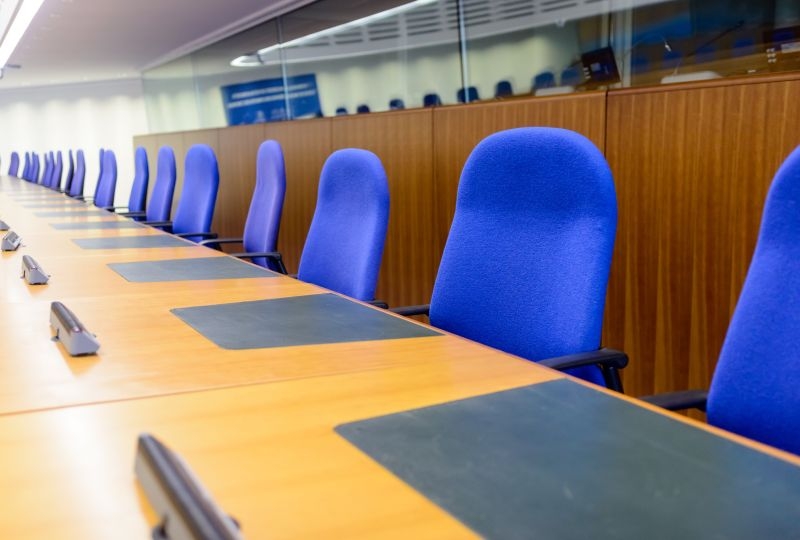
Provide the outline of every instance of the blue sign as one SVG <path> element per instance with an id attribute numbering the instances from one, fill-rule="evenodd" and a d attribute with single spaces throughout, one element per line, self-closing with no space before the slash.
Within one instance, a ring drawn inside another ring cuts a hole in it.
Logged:
<path id="1" fill-rule="evenodd" d="M 307 74 L 287 78 L 284 86 L 284 78 L 267 79 L 225 86 L 221 88 L 228 125 L 239 125 L 321 116 L 321 108 L 315 74 Z M 286 109 L 287 103 L 291 112 L 288 116 Z"/>

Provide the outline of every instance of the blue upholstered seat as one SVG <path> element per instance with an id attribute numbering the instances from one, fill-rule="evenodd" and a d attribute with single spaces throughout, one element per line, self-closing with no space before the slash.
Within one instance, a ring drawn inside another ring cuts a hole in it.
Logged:
<path id="1" fill-rule="evenodd" d="M 44 161 L 41 182 L 42 185 L 46 187 L 50 187 L 50 178 L 52 165 L 51 154 L 53 153 L 44 153 Z"/>
<path id="2" fill-rule="evenodd" d="M 495 97 L 497 98 L 508 97 L 513 95 L 513 89 L 510 81 L 506 80 L 501 80 L 496 84 L 495 91 Z"/>
<path id="3" fill-rule="evenodd" d="M 174 152 L 172 148 L 168 146 L 164 146 L 159 149 L 157 160 L 157 166 L 156 175 L 149 202 L 147 204 L 145 219 L 150 222 L 162 222 L 169 221 L 172 209 L 176 179 L 176 164 Z"/>
<path id="4" fill-rule="evenodd" d="M 76 153 L 76 162 L 73 176 L 68 194 L 71 197 L 76 198 L 80 198 L 83 196 L 83 192 L 85 179 L 85 159 L 83 150 L 79 149 Z"/>
<path id="5" fill-rule="evenodd" d="M 141 212 L 145 211 L 149 179 L 149 167 L 147 154 L 145 149 L 141 146 L 136 148 L 134 159 L 134 177 L 131 189 L 127 208 L 131 212 Z"/>
<path id="6" fill-rule="evenodd" d="M 201 244 L 220 248 L 222 244 L 241 243 L 245 252 L 230 253 L 238 257 L 251 259 L 253 263 L 285 273 L 285 268 L 276 253 L 279 229 L 286 189 L 286 181 L 283 151 L 279 143 L 273 140 L 263 141 L 258 150 L 256 164 L 256 180 L 248 214 L 245 222 L 243 238 L 226 238 L 202 241 Z M 254 256 L 260 253 L 268 253 L 273 256 L 269 259 L 264 256 Z"/>
<path id="7" fill-rule="evenodd" d="M 61 186 L 61 181 L 63 173 L 63 157 L 61 151 L 57 151 L 55 158 L 55 164 L 51 174 L 51 178 L 50 187 L 55 190 L 60 190 Z"/>
<path id="8" fill-rule="evenodd" d="M 31 164 L 30 153 L 25 151 L 24 159 L 24 163 L 23 170 L 21 176 L 23 179 L 29 181 Z"/>
<path id="9" fill-rule="evenodd" d="M 98 176 L 93 197 L 93 199 L 97 199 L 98 195 L 98 190 L 100 189 L 103 176 L 103 168 L 105 163 L 104 158 L 104 153 L 105 151 L 102 147 L 99 151 L 99 155 Z"/>
<path id="10" fill-rule="evenodd" d="M 533 79 L 532 86 L 532 91 L 534 92 L 537 90 L 555 87 L 556 85 L 555 75 L 551 71 L 546 71 L 536 75 Z"/>
<path id="11" fill-rule="evenodd" d="M 33 152 L 32 158 L 31 181 L 35 183 L 40 183 L 40 178 L 39 174 L 40 172 L 40 160 L 38 154 L 34 153 Z"/>
<path id="12" fill-rule="evenodd" d="M 344 107 L 338 107 L 335 112 L 336 116 L 340 116 L 347 115 L 348 113 L 347 109 Z"/>
<path id="13" fill-rule="evenodd" d="M 8 172 L 9 176 L 17 177 L 19 171 L 19 167 L 20 161 L 19 154 L 16 152 L 12 152 L 11 154 Z"/>
<path id="14" fill-rule="evenodd" d="M 316 207 L 299 264 L 298 278 L 364 301 L 373 301 L 385 241 L 389 212 L 389 191 L 385 172 L 379 158 L 369 151 L 358 149 L 344 149 L 335 152 L 326 160 L 321 173 Z"/>
<path id="15" fill-rule="evenodd" d="M 576 87 L 580 85 L 583 81 L 584 77 L 582 70 L 576 67 L 566 67 L 561 73 L 560 78 L 560 82 L 561 86 L 569 86 Z"/>
<path id="16" fill-rule="evenodd" d="M 433 107 L 443 105 L 440 96 L 436 93 L 427 93 L 423 98 L 423 107 Z"/>
<path id="17" fill-rule="evenodd" d="M 117 165 L 115 155 L 112 150 L 105 150 L 103 153 L 103 162 L 101 175 L 95 193 L 94 203 L 96 207 L 105 208 L 110 208 L 114 206 L 114 201 L 117 178 Z"/>
<path id="18" fill-rule="evenodd" d="M 363 114 L 370 113 L 370 109 L 368 105 L 364 104 L 358 105 L 356 113 L 358 114 Z"/>
<path id="19" fill-rule="evenodd" d="M 616 228 L 617 209 L 613 176 L 601 152 L 584 136 L 560 128 L 516 128 L 490 135 L 476 146 L 465 164 L 459 184 L 455 213 L 438 271 L 429 308 L 431 325 L 536 362 L 585 352 L 592 358 L 600 346 L 604 303 Z M 620 389 L 613 372 L 620 367 L 606 368 L 604 374 L 593 359 L 571 373 L 585 379 Z M 547 364 L 557 368 L 568 364 L 559 362 Z M 412 314 L 401 308 L 399 313 Z"/>
<path id="20" fill-rule="evenodd" d="M 475 86 L 471 86 L 466 88 L 460 88 L 457 92 L 457 101 L 460 103 L 467 103 L 479 100 L 479 96 L 477 88 Z"/>
<path id="21" fill-rule="evenodd" d="M 174 220 L 171 225 L 171 232 L 195 242 L 214 236 L 210 231 L 219 185 L 219 173 L 217 159 L 211 147 L 207 145 L 199 144 L 191 147 L 186 154 L 184 170 L 184 182 Z"/>
<path id="22" fill-rule="evenodd" d="M 403 100 L 398 98 L 394 98 L 389 101 L 389 109 L 392 110 L 400 110 L 405 109 L 405 105 Z"/>
<path id="23" fill-rule="evenodd" d="M 68 194 L 71 188 L 74 171 L 74 162 L 72 150 L 68 150 L 68 166 L 67 171 L 65 176 L 63 192 Z"/>

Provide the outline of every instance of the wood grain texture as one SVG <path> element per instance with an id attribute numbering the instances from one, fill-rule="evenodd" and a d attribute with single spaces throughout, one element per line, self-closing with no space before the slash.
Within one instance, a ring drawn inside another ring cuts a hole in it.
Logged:
<path id="1" fill-rule="evenodd" d="M 437 228 L 433 170 L 433 150 L 432 109 L 342 117 L 333 119 L 333 149 L 353 147 L 361 148 L 374 152 L 381 160 L 387 175 L 390 193 L 390 220 L 376 296 L 392 305 L 408 305 L 429 302 L 440 254 L 435 240 Z"/>
<path id="2" fill-rule="evenodd" d="M 218 160 L 220 171 L 220 185 L 215 214 L 215 231 L 222 237 L 241 237 L 255 184 L 256 158 L 258 147 L 264 139 L 265 128 L 264 124 L 247 125 L 218 130 L 219 144 Z M 242 245 L 237 245 L 232 248 L 241 252 Z"/>
<path id="3" fill-rule="evenodd" d="M 688 85 L 684 87 L 643 89 L 609 93 L 607 156 L 615 175 L 620 210 L 619 226 L 608 298 L 604 342 L 627 351 L 632 363 L 625 373 L 626 390 L 634 395 L 696 387 L 707 388 L 755 246 L 763 204 L 769 184 L 780 163 L 800 141 L 800 126 L 793 119 L 800 117 L 798 99 L 800 80 L 776 80 Z"/>

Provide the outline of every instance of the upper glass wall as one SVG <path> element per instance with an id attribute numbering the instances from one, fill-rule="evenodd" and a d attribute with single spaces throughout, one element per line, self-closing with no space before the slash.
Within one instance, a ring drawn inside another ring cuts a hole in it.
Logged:
<path id="1" fill-rule="evenodd" d="M 548 95 L 604 88 L 672 83 L 800 69 L 800 2 L 793 0 L 509 0 L 321 0 L 150 71 L 144 74 L 145 101 L 152 131 L 171 131 L 269 121 L 372 112 L 527 95 Z"/>

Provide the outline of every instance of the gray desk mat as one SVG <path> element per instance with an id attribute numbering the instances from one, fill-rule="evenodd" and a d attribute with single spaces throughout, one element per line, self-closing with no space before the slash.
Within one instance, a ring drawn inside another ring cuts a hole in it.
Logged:
<path id="1" fill-rule="evenodd" d="M 60 230 L 76 230 L 99 229 L 123 229 L 142 228 L 143 226 L 132 221 L 98 221 L 94 222 L 75 222 L 53 223 L 48 224 L 53 228 Z"/>
<path id="2" fill-rule="evenodd" d="M 800 468 L 696 428 L 564 379 L 338 426 L 335 431 L 480 535 L 488 538 L 663 539 L 713 538 L 718 539 L 799 538 L 800 530 Z"/>
<path id="3" fill-rule="evenodd" d="M 275 273 L 230 257 L 213 257 L 137 262 L 121 263 L 109 263 L 109 267 L 130 282 L 155 282 L 228 279 L 243 278 L 262 278 L 277 277 Z"/>
<path id="4" fill-rule="evenodd" d="M 67 208 L 56 211 L 34 212 L 35 216 L 43 218 L 74 217 L 88 216 L 92 217 L 101 216 L 110 216 L 111 214 L 105 211 L 89 209 L 80 209 Z"/>
<path id="5" fill-rule="evenodd" d="M 83 249 L 119 249 L 142 248 L 160 248 L 183 247 L 191 247 L 197 245 L 190 242 L 182 240 L 176 237 L 164 235 L 147 235 L 145 236 L 130 236 L 120 237 L 98 238 L 72 239 L 72 241 Z"/>
<path id="6" fill-rule="evenodd" d="M 27 209 L 43 209 L 56 210 L 60 209 L 67 210 L 74 210 L 88 207 L 84 202 L 72 201 L 68 199 L 63 200 L 58 200 L 46 202 L 42 202 L 28 203 L 31 201 L 23 201 L 26 202 L 22 206 Z"/>
<path id="7" fill-rule="evenodd" d="M 176 309 L 171 311 L 205 337 L 224 349 L 251 349 L 406 338 L 441 335 L 439 332 L 328 293 L 275 299 Z"/>

